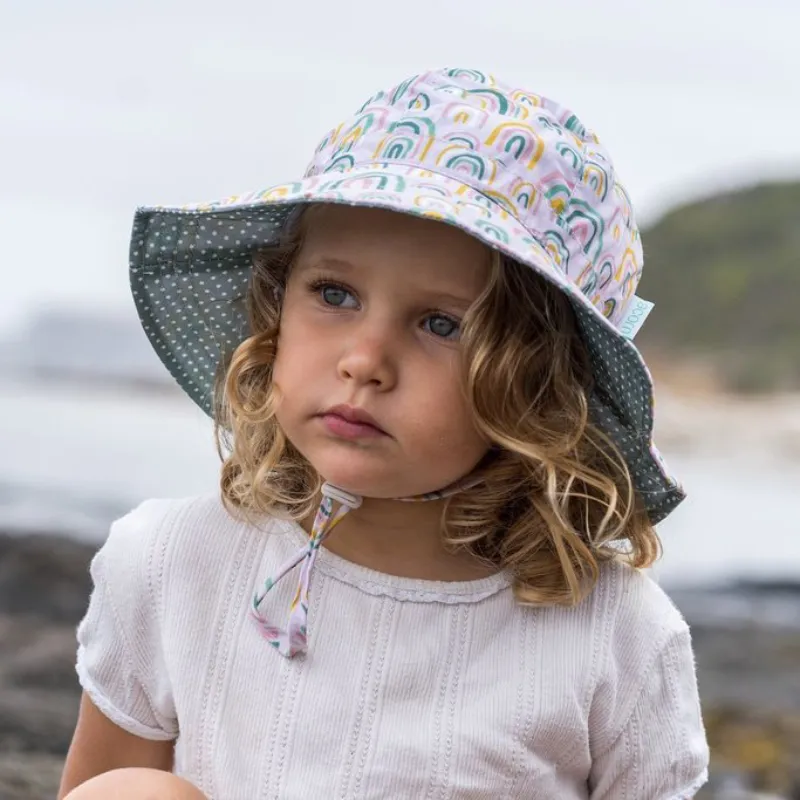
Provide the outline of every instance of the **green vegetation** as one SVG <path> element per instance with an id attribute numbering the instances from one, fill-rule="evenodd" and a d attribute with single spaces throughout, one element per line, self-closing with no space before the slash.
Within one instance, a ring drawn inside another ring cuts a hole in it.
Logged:
<path id="1" fill-rule="evenodd" d="M 716 196 L 673 210 L 644 233 L 645 271 L 637 294 L 656 303 L 656 309 L 636 339 L 646 356 L 652 353 L 664 356 L 672 367 L 699 359 L 707 362 L 724 388 L 749 392 L 800 389 L 800 182 L 764 185 Z"/>

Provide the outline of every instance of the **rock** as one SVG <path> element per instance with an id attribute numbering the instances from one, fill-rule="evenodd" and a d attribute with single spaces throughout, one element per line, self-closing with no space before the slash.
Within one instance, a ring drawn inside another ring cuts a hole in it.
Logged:
<path id="1" fill-rule="evenodd" d="M 31 536 L 0 535 L 0 799 L 9 800 L 51 800 L 56 794 L 63 764 L 77 717 L 80 689 L 75 671 L 76 627 L 87 606 L 91 585 L 88 567 L 95 548 L 64 538 L 39 534 Z"/>
<path id="2" fill-rule="evenodd" d="M 5 800 L 52 800 L 56 795 L 63 766 L 63 757 L 47 754 L 4 752 L 0 749 L 0 799 Z"/>
<path id="3" fill-rule="evenodd" d="M 70 539 L 42 534 L 20 536 L 0 534 L 0 614 L 9 615 L 22 614 L 40 616 L 51 622 L 76 624 L 85 611 L 91 587 L 88 567 L 95 548 Z"/>

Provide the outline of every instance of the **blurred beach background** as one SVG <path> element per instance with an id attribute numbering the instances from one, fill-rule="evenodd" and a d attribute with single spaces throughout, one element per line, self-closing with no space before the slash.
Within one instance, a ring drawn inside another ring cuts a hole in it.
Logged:
<path id="1" fill-rule="evenodd" d="M 424 69 L 448 65 L 481 69 L 565 103 L 596 131 L 612 153 L 644 228 L 645 274 L 638 294 L 657 304 L 637 340 L 656 374 L 658 442 L 690 497 L 660 528 L 666 553 L 654 573 L 693 625 L 701 690 L 713 754 L 712 780 L 702 797 L 800 797 L 800 182 L 799 5 L 789 0 L 677 0 L 654 2 L 574 0 L 571 5 L 437 0 L 399 4 L 231 1 L 225 4 L 176 0 L 125 3 L 0 0 L 0 275 L 0 800 L 52 798 L 77 711 L 74 629 L 89 597 L 87 563 L 112 521 L 146 497 L 194 494 L 214 489 L 219 465 L 210 422 L 171 383 L 140 331 L 126 283 L 128 234 L 135 206 L 209 200 L 288 180 L 301 173 L 321 136 L 374 91 Z"/>

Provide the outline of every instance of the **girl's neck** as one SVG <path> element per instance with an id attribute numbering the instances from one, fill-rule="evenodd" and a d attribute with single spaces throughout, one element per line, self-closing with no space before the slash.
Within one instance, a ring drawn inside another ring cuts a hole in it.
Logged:
<path id="1" fill-rule="evenodd" d="M 364 498 L 362 506 L 347 513 L 325 541 L 324 548 L 349 561 L 382 573 L 417 579 L 441 581 L 464 581 L 480 579 L 497 572 L 497 568 L 483 563 L 464 548 L 454 553 L 445 547 L 440 530 L 443 501 L 434 500 L 418 503 L 405 503 L 400 501 Z M 314 518 L 314 514 L 299 523 L 310 534 Z"/>

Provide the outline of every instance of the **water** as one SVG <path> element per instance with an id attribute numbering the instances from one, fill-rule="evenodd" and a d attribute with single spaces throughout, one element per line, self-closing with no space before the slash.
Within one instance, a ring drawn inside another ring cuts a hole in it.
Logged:
<path id="1" fill-rule="evenodd" d="M 0 443 L 4 457 L 0 466 L 0 529 L 61 531 L 92 541 L 101 542 L 110 521 L 147 497 L 189 495 L 215 489 L 219 464 L 210 421 L 184 397 L 90 391 L 67 387 L 0 384 Z M 713 453 L 665 453 L 689 490 L 690 498 L 659 528 L 666 552 L 655 573 L 664 584 L 697 586 L 737 578 L 771 578 L 800 579 L 800 491 L 800 465 L 788 459 L 774 461 L 755 452 L 715 457 Z"/>
<path id="2" fill-rule="evenodd" d="M 161 397 L 140 393 L 85 392 L 80 389 L 54 385 L 38 386 L 0 384 L 0 444 L 5 455 L 0 466 L 0 526 L 31 530 L 53 530 L 100 542 L 110 521 L 145 498 L 182 496 L 205 492 L 215 487 L 219 462 L 214 443 L 212 423 L 183 396 Z"/>

